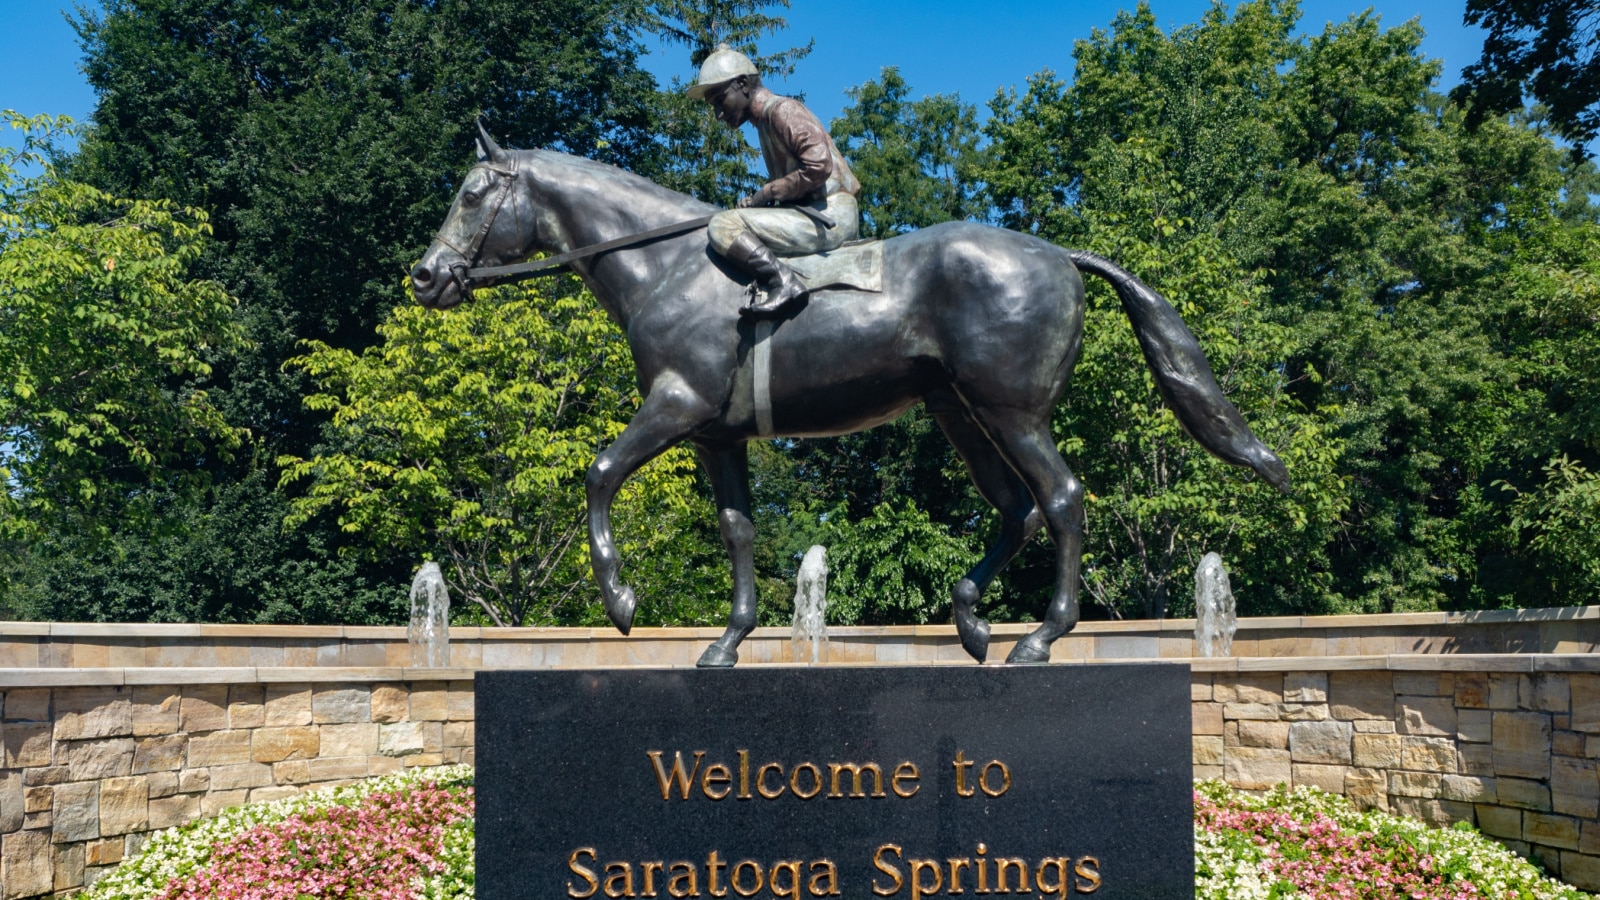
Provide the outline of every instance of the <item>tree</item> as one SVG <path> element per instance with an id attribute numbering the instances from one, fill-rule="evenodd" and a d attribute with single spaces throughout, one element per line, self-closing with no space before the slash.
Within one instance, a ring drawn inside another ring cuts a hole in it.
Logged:
<path id="1" fill-rule="evenodd" d="M 1547 109 L 1557 132 L 1574 144 L 1574 154 L 1587 155 L 1584 147 L 1600 133 L 1600 8 L 1588 0 L 1467 0 L 1464 22 L 1488 30 L 1480 59 L 1462 70 L 1462 83 L 1452 91 L 1452 99 L 1467 107 L 1469 125 L 1475 127 L 1489 117 L 1522 110 L 1525 95 L 1530 94 Z"/>
<path id="2" fill-rule="evenodd" d="M 617 437 L 637 403 L 627 345 L 587 293 L 551 293 L 509 288 L 445 315 L 414 306 L 397 308 L 380 328 L 383 343 L 360 354 L 310 341 L 307 354 L 290 362 L 315 378 L 323 391 L 309 396 L 308 405 L 331 414 L 339 443 L 309 458 L 283 457 L 285 484 L 306 480 L 310 489 L 294 503 L 295 519 L 336 511 L 340 527 L 386 553 L 440 554 L 452 592 L 476 605 L 482 616 L 497 625 L 594 623 L 599 617 L 587 556 L 583 481 L 596 447 Z M 635 581 L 642 597 L 641 621 L 703 621 L 727 592 L 693 579 L 708 570 L 705 560 L 671 552 L 689 515 L 713 521 L 708 504 L 693 492 L 693 457 L 682 447 L 667 453 L 629 481 L 618 514 L 622 549 L 629 560 L 674 557 L 677 572 L 646 567 L 647 578 Z M 659 594 L 676 607 L 651 603 Z"/>

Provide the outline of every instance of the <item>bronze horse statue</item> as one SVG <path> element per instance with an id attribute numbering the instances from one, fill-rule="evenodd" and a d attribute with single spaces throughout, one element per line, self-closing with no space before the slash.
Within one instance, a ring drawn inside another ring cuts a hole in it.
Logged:
<path id="1" fill-rule="evenodd" d="M 833 436 L 871 428 L 923 402 L 965 464 L 980 494 L 1001 516 L 1000 536 L 953 590 L 954 617 L 962 645 L 979 662 L 986 660 L 990 626 L 974 612 L 981 593 L 1038 528 L 1046 526 L 1055 548 L 1055 589 L 1045 620 L 1017 644 L 1007 662 L 1046 663 L 1052 643 L 1076 625 L 1085 491 L 1056 448 L 1049 422 L 1080 354 L 1085 301 L 1080 271 L 1109 279 L 1131 321 L 1160 392 L 1187 432 L 1213 455 L 1288 490 L 1286 467 L 1252 432 L 1222 392 L 1193 334 L 1165 299 L 1108 259 L 1009 230 L 955 221 L 893 238 L 883 243 L 883 291 L 825 290 L 769 325 L 770 379 L 757 386 L 750 361 L 759 323 L 738 314 L 747 290 L 743 279 L 708 251 L 705 235 L 692 231 L 615 249 L 570 263 L 629 341 L 643 403 L 620 437 L 600 453 L 585 478 L 592 569 L 609 618 L 624 635 L 631 629 L 637 598 L 619 578 L 621 564 L 610 526 L 611 503 L 626 477 L 681 440 L 693 442 L 714 489 L 722 538 L 732 563 L 733 593 L 729 626 L 697 662 L 702 667 L 729 667 L 757 619 L 746 442 L 768 436 L 757 422 L 755 390 L 767 389 L 771 431 L 782 437 Z M 427 307 L 447 310 L 470 295 L 469 269 L 518 262 L 538 251 L 564 253 L 709 215 L 715 208 L 614 167 L 550 150 L 502 150 L 480 126 L 477 163 L 468 173 L 437 237 L 410 274 L 415 296 Z"/>

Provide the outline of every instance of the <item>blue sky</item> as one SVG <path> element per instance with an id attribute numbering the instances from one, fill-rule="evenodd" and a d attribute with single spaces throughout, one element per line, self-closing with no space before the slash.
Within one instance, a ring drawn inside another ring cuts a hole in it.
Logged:
<path id="1" fill-rule="evenodd" d="M 994 0 L 990 3 L 931 0 L 796 0 L 787 14 L 791 29 L 771 41 L 778 48 L 816 39 L 815 49 L 780 91 L 806 94 L 809 104 L 826 123 L 848 102 L 844 90 L 877 76 L 882 66 L 898 66 L 915 94 L 954 93 L 982 107 L 1000 86 L 1022 85 L 1028 76 L 1044 68 L 1070 74 L 1072 43 L 1109 24 L 1119 10 L 1135 4 L 1110 0 L 1066 3 L 1055 0 Z M 60 11 L 71 7 L 56 0 L 0 0 L 0 106 L 29 114 L 47 112 L 87 119 L 95 99 L 78 69 L 80 50 Z M 1423 51 L 1445 61 L 1443 87 L 1457 82 L 1461 68 L 1478 58 L 1483 34 L 1462 24 L 1463 1 L 1383 0 L 1371 7 L 1387 28 L 1418 17 L 1428 34 Z M 1304 0 L 1301 27 L 1317 33 L 1330 21 L 1341 21 L 1369 7 L 1355 0 Z M 1206 0 L 1153 0 L 1152 9 L 1167 30 L 1197 21 L 1210 4 Z M 645 64 L 663 83 L 671 76 L 692 77 L 684 50 L 675 48 L 648 56 Z"/>

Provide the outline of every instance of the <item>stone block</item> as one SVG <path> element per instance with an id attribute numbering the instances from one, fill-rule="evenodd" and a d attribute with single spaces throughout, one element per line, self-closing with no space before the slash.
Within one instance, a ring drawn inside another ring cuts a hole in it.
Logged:
<path id="1" fill-rule="evenodd" d="M 1494 805 L 1477 805 L 1475 809 L 1479 830 L 1493 837 L 1520 840 L 1522 831 L 1522 812 L 1517 809 Z"/>
<path id="2" fill-rule="evenodd" d="M 1222 781 L 1224 777 L 1224 770 L 1221 765 L 1209 766 L 1198 766 L 1194 766 L 1193 777 L 1197 780 L 1209 780 Z M 398 764 L 400 760 L 392 758 L 380 758 L 392 763 Z"/>
<path id="3" fill-rule="evenodd" d="M 3 764 L 5 768 L 18 768 L 48 766 L 52 763 L 52 729 L 50 723 L 7 723 L 0 727 L 0 743 L 3 747 Z"/>
<path id="4" fill-rule="evenodd" d="M 1496 803 L 1495 779 L 1457 775 L 1445 775 L 1441 777 L 1440 794 L 1441 798 L 1457 801 L 1480 803 Z"/>
<path id="5" fill-rule="evenodd" d="M 180 793 L 201 793 L 210 789 L 210 778 L 208 769 L 190 769 L 179 773 L 178 789 Z"/>
<path id="6" fill-rule="evenodd" d="M 409 703 L 409 718 L 413 721 L 443 721 L 448 718 L 448 706 L 447 689 L 445 683 L 434 682 L 415 684 L 410 692 Z"/>
<path id="7" fill-rule="evenodd" d="M 1441 801 L 1436 798 L 1404 795 L 1392 798 L 1393 812 L 1400 815 L 1419 820 L 1433 827 L 1443 827 L 1449 825 L 1450 819 Z"/>
<path id="8" fill-rule="evenodd" d="M 426 744 L 425 725 L 434 724 L 436 733 L 438 729 L 437 723 L 428 723 L 417 721 L 406 722 L 379 726 L 378 754 L 386 756 L 408 756 L 426 752 L 430 749 Z M 436 751 L 440 749 L 440 742 L 435 740 L 432 750 Z"/>
<path id="9" fill-rule="evenodd" d="M 215 792 L 267 786 L 273 784 L 272 769 L 270 765 L 254 763 L 233 764 L 209 768 L 211 791 Z"/>
<path id="10" fill-rule="evenodd" d="M 1344 784 L 1344 793 L 1359 809 L 1387 811 L 1388 807 L 1388 786 L 1386 773 L 1378 769 L 1370 768 L 1355 768 L 1347 772 Z"/>
<path id="11" fill-rule="evenodd" d="M 1560 854 L 1562 880 L 1589 893 L 1600 892 L 1600 857 L 1588 854 L 1564 851 Z"/>
<path id="12" fill-rule="evenodd" d="M 20 828 L 28 808 L 30 795 L 34 792 L 51 790 L 47 788 L 26 788 L 23 782 L 23 774 L 20 770 L 0 772 L 0 835 Z M 47 798 L 42 808 L 49 808 L 49 803 Z"/>
<path id="13" fill-rule="evenodd" d="M 50 810 L 53 804 L 53 786 L 48 786 L 24 788 L 23 801 L 25 813 L 40 812 Z"/>
<path id="14" fill-rule="evenodd" d="M 70 782 L 56 786 L 53 792 L 51 816 L 54 843 L 67 843 L 99 838 L 99 796 L 100 782 Z"/>
<path id="15" fill-rule="evenodd" d="M 1527 712 L 1495 711 L 1492 727 L 1494 754 L 1495 774 L 1542 779 L 1549 777 L 1551 725 L 1548 714 Z"/>
<path id="16" fill-rule="evenodd" d="M 393 685 L 380 685 L 373 688 L 371 696 L 371 716 L 373 722 L 387 724 L 403 721 L 408 718 L 408 693 L 405 688 Z"/>
<path id="17" fill-rule="evenodd" d="M 1347 766 L 1304 764 L 1296 763 L 1292 765 L 1293 782 L 1295 786 L 1312 786 L 1334 794 L 1344 795 L 1346 775 L 1351 771 Z"/>
<path id="18" fill-rule="evenodd" d="M 304 784 L 310 780 L 309 769 L 309 763 L 305 760 L 292 760 L 272 764 L 274 783 L 281 785 Z"/>
<path id="19" fill-rule="evenodd" d="M 1574 850 L 1578 848 L 1579 822 L 1574 818 L 1529 811 L 1523 814 L 1523 840 L 1551 847 Z"/>
<path id="20" fill-rule="evenodd" d="M 1192 763 L 1196 766 L 1221 766 L 1223 762 L 1223 742 L 1221 737 L 1217 736 L 1204 735 L 1193 737 Z"/>
<path id="21" fill-rule="evenodd" d="M 1375 734 L 1354 734 L 1352 740 L 1353 764 L 1361 767 L 1384 768 L 1396 768 L 1400 766 L 1402 739 L 1399 735 Z"/>
<path id="22" fill-rule="evenodd" d="M 1228 720 L 1252 720 L 1277 721 L 1280 717 L 1279 707 L 1275 704 L 1268 704 L 1236 702 L 1223 704 L 1223 717 Z"/>
<path id="23" fill-rule="evenodd" d="M 360 723 L 356 724 L 325 725 L 320 728 L 320 744 L 319 757 L 331 757 L 368 756 L 378 752 L 379 729 L 383 727 L 375 723 Z"/>
<path id="24" fill-rule="evenodd" d="M 85 849 L 85 860 L 87 865 L 94 866 L 114 865 L 123 859 L 124 840 L 116 838 L 88 842 Z"/>
<path id="25" fill-rule="evenodd" d="M 449 721 L 472 721 L 475 717 L 475 702 L 474 683 L 470 681 L 455 681 L 448 684 L 447 710 L 447 717 Z"/>
<path id="26" fill-rule="evenodd" d="M 1584 757 L 1587 735 L 1577 732 L 1562 730 L 1557 730 L 1552 732 L 1552 754 L 1556 756 L 1573 757 Z"/>
<path id="27" fill-rule="evenodd" d="M 1454 686 L 1453 674 L 1446 672 L 1395 672 L 1394 677 L 1394 690 L 1396 694 L 1403 695 L 1442 697 L 1451 697 L 1453 706 Z"/>
<path id="28" fill-rule="evenodd" d="M 198 796 L 180 794 L 164 798 L 150 800 L 148 807 L 149 828 L 154 830 L 182 825 L 194 820 L 200 816 L 200 800 Z"/>
<path id="29" fill-rule="evenodd" d="M 84 881 L 86 856 L 84 844 L 58 845 L 54 849 L 54 857 L 52 861 L 52 874 L 55 890 L 59 892 L 81 887 Z"/>
<path id="30" fill-rule="evenodd" d="M 363 778 L 368 775 L 367 757 L 342 757 L 340 758 L 321 758 L 307 761 L 308 768 L 307 775 L 308 781 L 313 783 Z"/>
<path id="31" fill-rule="evenodd" d="M 1403 797 L 1437 798 L 1441 795 L 1442 783 L 1441 775 L 1430 773 L 1406 772 L 1392 771 L 1388 773 L 1390 794 Z"/>
<path id="32" fill-rule="evenodd" d="M 25 814 L 22 829 L 27 830 L 49 830 L 52 826 L 52 813 L 49 809 L 38 812 Z"/>
<path id="33" fill-rule="evenodd" d="M 148 826 L 148 813 L 149 793 L 147 779 L 143 776 L 104 779 L 100 786 L 99 805 L 101 835 L 107 837 L 146 830 Z"/>
<path id="34" fill-rule="evenodd" d="M 1457 746 L 1457 756 L 1458 772 L 1463 774 L 1480 775 L 1494 775 L 1492 744 L 1463 744 Z"/>
<path id="35" fill-rule="evenodd" d="M 443 729 L 443 739 L 445 747 L 470 747 L 474 745 L 475 739 L 475 722 L 447 722 Z"/>
<path id="36" fill-rule="evenodd" d="M 1600 822 L 1589 820 L 1581 824 L 1579 851 L 1586 854 L 1595 855 L 1600 855 Z"/>
<path id="37" fill-rule="evenodd" d="M 1401 767 L 1411 770 L 1454 774 L 1457 770 L 1456 746 L 1451 738 L 1406 736 L 1402 738 Z"/>
<path id="38" fill-rule="evenodd" d="M 181 768 L 187 751 L 188 736 L 180 733 L 146 737 L 138 739 L 132 763 L 133 774 L 142 774 L 160 771 L 175 771 Z"/>
<path id="39" fill-rule="evenodd" d="M 66 754 L 70 780 L 85 781 L 130 775 L 136 746 L 132 737 L 101 740 L 76 741 L 68 744 Z"/>
<path id="40" fill-rule="evenodd" d="M 244 789 L 226 791 L 216 791 L 208 793 L 200 798 L 200 809 L 203 817 L 212 817 L 227 809 L 242 805 L 248 801 L 248 790 Z"/>
<path id="41" fill-rule="evenodd" d="M 1552 807 L 1549 788 L 1544 783 L 1520 778 L 1498 777 L 1496 781 L 1497 796 L 1500 804 L 1521 809 L 1543 812 L 1551 811 Z"/>
<path id="42" fill-rule="evenodd" d="M 1395 699 L 1397 729 L 1399 733 L 1415 735 L 1445 735 L 1454 736 L 1458 731 L 1456 712 L 1452 697 L 1425 697 L 1402 695 Z"/>
<path id="43" fill-rule="evenodd" d="M 234 729 L 251 729 L 265 726 L 264 690 L 261 684 L 234 684 L 229 686 L 228 711 L 228 727 Z"/>
<path id="44" fill-rule="evenodd" d="M 313 723 L 325 724 L 369 723 L 371 718 L 370 709 L 371 690 L 365 687 L 342 687 L 314 691 L 312 698 Z"/>
<path id="45" fill-rule="evenodd" d="M 1192 734 L 1221 735 L 1223 732 L 1223 704 L 1204 702 L 1191 704 L 1192 714 Z"/>
<path id="46" fill-rule="evenodd" d="M 1224 764 L 1224 781 L 1235 787 L 1248 790 L 1267 790 L 1278 784 L 1292 784 L 1292 776 L 1290 751 L 1239 747 L 1227 749 Z"/>
<path id="47" fill-rule="evenodd" d="M 120 686 L 56 688 L 53 699 L 55 716 L 53 733 L 56 740 L 78 740 L 132 735 L 132 694 L 130 689 Z"/>
<path id="48" fill-rule="evenodd" d="M 268 727 L 307 726 L 312 723 L 312 691 L 309 686 L 288 684 L 270 684 L 265 686 L 264 701 L 264 725 Z"/>
<path id="49" fill-rule="evenodd" d="M 1273 749 L 1288 749 L 1290 724 L 1285 722 L 1244 720 L 1236 724 L 1238 738 L 1236 742 L 1237 746 L 1255 747 Z"/>
<path id="50" fill-rule="evenodd" d="M 252 761 L 259 763 L 273 763 L 291 759 L 309 759 L 318 755 L 320 746 L 319 729 L 314 726 L 288 726 L 256 729 L 252 734 Z"/>
<path id="51" fill-rule="evenodd" d="M 1522 691 L 1521 682 L 1527 676 L 1511 673 L 1489 673 L 1489 708 L 1496 710 L 1514 710 L 1518 708 Z"/>
<path id="52" fill-rule="evenodd" d="M 214 766 L 246 763 L 251 761 L 251 732 L 247 730 L 228 730 L 211 732 L 191 736 L 187 747 L 187 767 L 192 768 L 206 768 Z"/>
<path id="53" fill-rule="evenodd" d="M 49 688 L 13 688 L 5 691 L 3 702 L 3 722 L 48 722 L 50 718 L 50 696 L 51 692 Z"/>
<path id="54" fill-rule="evenodd" d="M 418 768 L 439 766 L 445 764 L 443 753 L 423 753 L 398 758 L 404 761 L 406 768 Z"/>
<path id="55" fill-rule="evenodd" d="M 1337 671 L 1329 673 L 1329 705 L 1333 718 L 1340 720 L 1369 719 L 1391 720 L 1394 714 L 1394 697 L 1392 673 L 1365 671 Z"/>
<path id="56" fill-rule="evenodd" d="M 1492 714 L 1489 710 L 1473 709 L 1460 709 L 1456 711 L 1457 723 L 1457 737 L 1459 741 L 1475 743 L 1488 743 L 1492 741 Z"/>
<path id="57" fill-rule="evenodd" d="M 1350 765 L 1352 761 L 1352 728 L 1348 722 L 1338 721 L 1320 722 L 1297 722 L 1290 725 L 1289 746 L 1294 762 L 1339 765 Z"/>
<path id="58" fill-rule="evenodd" d="M 203 684 L 184 686 L 180 703 L 180 729 L 191 734 L 219 731 L 227 729 L 227 700 L 228 684 Z"/>
<path id="59" fill-rule="evenodd" d="M 170 796 L 178 792 L 178 774 L 173 771 L 159 771 L 145 775 L 149 786 L 150 796 L 152 800 Z"/>
<path id="60" fill-rule="evenodd" d="M 1553 810 L 1558 813 L 1592 819 L 1600 815 L 1600 778 L 1597 774 L 1597 763 L 1592 760 L 1563 757 L 1557 757 L 1552 760 L 1550 785 Z"/>
<path id="61" fill-rule="evenodd" d="M 1488 709 L 1490 692 L 1488 674 L 1479 672 L 1462 672 L 1456 674 L 1454 680 L 1454 689 L 1455 705 L 1459 708 Z"/>
<path id="62" fill-rule="evenodd" d="M 24 771 L 24 782 L 25 786 L 50 785 L 68 782 L 68 766 L 62 765 L 60 766 L 46 766 L 29 768 Z"/>
<path id="63" fill-rule="evenodd" d="M 140 685 L 133 687 L 132 705 L 133 733 L 135 737 L 174 734 L 180 729 L 179 709 L 182 695 L 178 688 L 168 686 Z"/>
<path id="64" fill-rule="evenodd" d="M 1211 676 L 1207 674 L 1195 673 L 1191 675 L 1191 702 L 1210 701 L 1213 695 L 1212 682 Z"/>
<path id="65" fill-rule="evenodd" d="M 1326 673 L 1288 673 L 1283 676 L 1283 701 L 1289 703 L 1325 703 L 1328 698 L 1328 678 Z"/>
<path id="66" fill-rule="evenodd" d="M 1353 720 L 1352 724 L 1355 732 L 1370 734 L 1396 734 L 1396 728 L 1393 720 Z"/>
<path id="67" fill-rule="evenodd" d="M 249 803 L 257 803 L 268 802 L 295 797 L 303 792 L 297 787 L 293 786 L 270 786 L 253 789 L 249 793 Z"/>
<path id="68" fill-rule="evenodd" d="M 1281 714 L 1284 721 L 1326 721 L 1332 717 L 1329 708 L 1325 703 L 1309 704 L 1286 704 L 1281 707 Z"/>
<path id="69" fill-rule="evenodd" d="M 1569 710 L 1570 696 L 1569 677 L 1566 673 L 1546 672 L 1536 672 L 1527 676 L 1518 684 L 1525 693 L 1518 701 L 1523 708 L 1547 712 L 1566 714 Z"/>
<path id="70" fill-rule="evenodd" d="M 1575 673 L 1569 676 L 1569 686 L 1571 729 L 1577 731 L 1593 734 L 1600 733 L 1600 675 L 1588 673 Z"/>

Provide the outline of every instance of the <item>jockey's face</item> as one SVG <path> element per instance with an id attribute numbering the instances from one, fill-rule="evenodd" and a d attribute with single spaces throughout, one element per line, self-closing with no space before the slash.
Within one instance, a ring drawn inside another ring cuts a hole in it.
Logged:
<path id="1" fill-rule="evenodd" d="M 707 95 L 706 99 L 711 105 L 717 119 L 732 128 L 738 128 L 748 121 L 751 108 L 751 92 L 746 78 L 742 76 L 726 83 Z"/>

